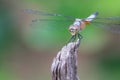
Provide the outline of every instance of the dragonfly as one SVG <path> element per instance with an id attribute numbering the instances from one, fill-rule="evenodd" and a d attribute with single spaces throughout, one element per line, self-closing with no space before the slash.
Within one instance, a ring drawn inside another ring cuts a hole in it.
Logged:
<path id="1" fill-rule="evenodd" d="M 30 9 L 26 9 L 22 11 L 29 14 L 39 15 L 48 16 L 50 16 L 63 17 L 67 19 L 68 19 L 68 21 L 74 20 L 73 24 L 70 25 L 68 31 L 69 29 L 69 31 L 71 35 L 70 41 L 75 41 L 77 36 L 79 40 L 80 39 L 81 39 L 83 38 L 81 34 L 79 33 L 87 26 L 85 25 L 91 24 L 95 24 L 95 25 L 108 30 L 115 33 L 119 33 L 120 35 L 120 16 L 114 17 L 102 17 L 100 18 L 96 17 L 100 14 L 97 12 L 95 12 L 88 16 L 89 17 L 84 18 L 80 19 L 82 18 L 77 18 L 69 16 L 67 16 L 60 14 L 49 13 L 41 11 Z M 35 19 L 37 20 L 33 20 L 32 22 L 41 21 L 46 21 L 51 19 Z"/>

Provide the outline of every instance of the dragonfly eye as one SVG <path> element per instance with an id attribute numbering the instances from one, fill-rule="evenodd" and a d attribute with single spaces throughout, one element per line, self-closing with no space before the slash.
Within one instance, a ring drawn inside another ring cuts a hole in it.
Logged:
<path id="1" fill-rule="evenodd" d="M 73 29 L 68 30 L 71 32 L 75 32 L 77 30 Z"/>

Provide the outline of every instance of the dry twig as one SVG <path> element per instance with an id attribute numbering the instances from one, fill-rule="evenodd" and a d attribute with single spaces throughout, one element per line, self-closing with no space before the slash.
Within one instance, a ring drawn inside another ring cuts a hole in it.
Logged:
<path id="1" fill-rule="evenodd" d="M 73 42 L 69 43 L 60 50 L 62 51 L 59 51 L 57 55 L 54 59 L 51 67 L 52 75 L 52 80 L 79 80 L 78 76 L 77 75 L 77 58 L 78 48 L 80 44 L 80 40 L 79 39 L 75 42 Z"/>

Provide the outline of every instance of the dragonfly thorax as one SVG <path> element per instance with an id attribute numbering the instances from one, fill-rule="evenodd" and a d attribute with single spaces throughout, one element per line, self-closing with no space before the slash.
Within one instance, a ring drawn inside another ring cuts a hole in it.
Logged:
<path id="1" fill-rule="evenodd" d="M 73 24 L 73 25 L 80 26 L 80 24 L 82 20 L 83 19 L 76 18 Z"/>

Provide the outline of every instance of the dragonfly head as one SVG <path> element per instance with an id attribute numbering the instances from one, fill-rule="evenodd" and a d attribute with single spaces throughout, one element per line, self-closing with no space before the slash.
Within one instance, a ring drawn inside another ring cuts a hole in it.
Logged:
<path id="1" fill-rule="evenodd" d="M 71 25 L 69 28 L 69 33 L 70 31 L 71 35 L 75 35 L 77 32 L 77 30 L 75 26 Z"/>
<path id="2" fill-rule="evenodd" d="M 74 35 L 78 33 L 80 28 L 79 25 L 80 27 L 82 19 L 76 18 L 73 24 L 73 26 L 72 24 L 69 28 L 69 32 L 70 30 L 71 35 Z"/>

